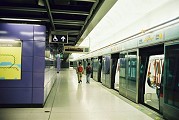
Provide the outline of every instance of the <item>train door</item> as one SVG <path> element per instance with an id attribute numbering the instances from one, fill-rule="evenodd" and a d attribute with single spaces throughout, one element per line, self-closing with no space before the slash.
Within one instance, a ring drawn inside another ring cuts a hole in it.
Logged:
<path id="1" fill-rule="evenodd" d="M 86 75 L 86 70 L 85 69 L 87 65 L 87 62 L 85 58 L 83 61 L 84 74 Z"/>
<path id="2" fill-rule="evenodd" d="M 133 51 L 128 51 L 121 53 L 120 52 L 119 59 L 119 93 L 122 95 L 135 102 L 138 102 L 138 76 L 137 78 L 138 71 L 137 73 L 138 67 L 138 50 L 131 50 Z"/>
<path id="3" fill-rule="evenodd" d="M 105 84 L 105 68 L 106 70 L 105 66 L 106 68 L 105 61 L 106 61 L 105 57 L 102 57 L 102 64 L 101 77 L 101 83 L 104 84 Z"/>
<path id="4" fill-rule="evenodd" d="M 115 53 L 117 54 L 112 54 L 111 57 L 111 63 L 112 61 L 111 68 L 111 88 L 117 90 L 118 90 L 119 86 L 119 73 L 118 75 L 119 71 L 115 68 L 118 68 L 117 65 L 119 57 L 119 53 Z"/>
<path id="5" fill-rule="evenodd" d="M 165 57 L 164 74 L 164 83 L 163 87 L 164 93 L 164 105 L 163 114 L 165 118 L 172 120 L 178 120 L 179 110 L 179 41 L 178 43 L 166 44 L 165 47 Z"/>
<path id="6" fill-rule="evenodd" d="M 160 96 L 162 90 L 161 89 L 162 75 L 163 71 L 164 55 L 164 45 L 162 44 L 160 45 L 158 45 L 139 49 L 140 63 L 140 67 L 139 74 L 140 72 L 139 85 L 139 102 L 147 106 L 156 110 L 162 110 L 162 96 Z"/>
<path id="7" fill-rule="evenodd" d="M 94 62 L 94 58 L 91 58 L 91 62 L 90 62 L 92 70 L 91 74 L 91 78 L 93 78 L 93 75 L 94 71 L 93 73 Z"/>
<path id="8" fill-rule="evenodd" d="M 126 79 L 126 69 L 127 67 L 126 62 L 127 58 L 126 60 L 127 56 L 127 53 L 125 52 L 121 52 L 119 56 L 119 63 L 120 67 L 119 72 L 120 70 L 119 79 L 119 93 L 124 96 L 127 96 L 127 91 L 126 90 L 127 86 L 126 81 L 127 77 Z"/>
<path id="9" fill-rule="evenodd" d="M 127 84 L 127 97 L 133 101 L 137 103 L 138 101 L 138 71 L 137 73 L 138 67 L 138 51 L 136 50 L 134 51 L 128 51 L 127 60 L 127 81 L 128 79 Z"/>
<path id="10" fill-rule="evenodd" d="M 111 56 L 109 55 L 105 55 L 104 57 L 103 55 L 102 68 L 102 84 L 107 87 L 110 88 L 111 88 L 111 68 L 110 70 L 111 62 Z"/>
<path id="11" fill-rule="evenodd" d="M 93 61 L 93 79 L 96 81 L 98 81 L 98 71 L 99 63 L 97 58 L 94 58 Z"/>
<path id="12" fill-rule="evenodd" d="M 98 66 L 99 64 L 98 69 L 98 82 L 101 82 L 102 72 L 102 56 L 99 56 L 98 59 Z"/>

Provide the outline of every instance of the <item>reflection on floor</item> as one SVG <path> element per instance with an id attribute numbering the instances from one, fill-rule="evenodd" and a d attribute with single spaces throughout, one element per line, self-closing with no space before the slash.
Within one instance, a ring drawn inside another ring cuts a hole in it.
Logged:
<path id="1" fill-rule="evenodd" d="M 159 110 L 159 100 L 157 96 L 157 94 L 153 93 L 147 93 L 144 95 L 145 103 L 146 104 L 154 108 Z"/>
<path id="2" fill-rule="evenodd" d="M 77 76 L 75 70 L 71 68 L 71 69 L 62 69 L 58 75 L 58 78 L 49 96 L 44 108 L 0 108 L 0 120 L 143 120 L 162 119 L 159 117 L 153 117 L 153 111 L 147 113 L 140 111 L 145 109 L 139 106 L 141 105 L 130 102 L 126 102 L 127 100 L 121 96 L 114 90 L 108 89 L 99 83 L 91 80 L 90 84 L 86 84 L 86 78 L 83 74 L 83 82 L 78 85 Z"/>

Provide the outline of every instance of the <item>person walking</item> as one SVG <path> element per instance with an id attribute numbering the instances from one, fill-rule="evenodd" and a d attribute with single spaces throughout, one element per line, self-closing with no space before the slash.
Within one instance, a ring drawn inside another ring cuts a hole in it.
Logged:
<path id="1" fill-rule="evenodd" d="M 88 66 L 86 68 L 86 83 L 90 83 L 90 81 L 92 69 L 90 65 L 90 63 L 88 63 Z"/>
<path id="2" fill-rule="evenodd" d="M 79 67 L 78 65 L 76 72 L 77 70 L 78 82 L 78 83 L 82 82 L 82 80 L 83 68 L 81 62 L 79 62 Z"/>

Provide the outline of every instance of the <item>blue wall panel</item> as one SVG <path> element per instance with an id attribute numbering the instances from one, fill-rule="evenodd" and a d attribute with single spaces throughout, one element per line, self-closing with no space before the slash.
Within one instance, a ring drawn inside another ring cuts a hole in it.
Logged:
<path id="1" fill-rule="evenodd" d="M 33 87 L 44 87 L 44 73 L 33 73 Z"/>
<path id="2" fill-rule="evenodd" d="M 0 88 L 16 87 L 32 87 L 32 72 L 22 72 L 22 76 L 21 74 L 22 78 L 21 80 L 12 80 L 0 81 Z M 1 96 L 0 98 L 1 100 Z"/>
<path id="3" fill-rule="evenodd" d="M 34 56 L 34 60 L 33 69 L 34 72 L 41 72 L 41 73 L 45 71 L 45 57 L 40 57 Z"/>
<path id="4" fill-rule="evenodd" d="M 22 46 L 23 46 L 22 51 L 22 55 L 25 56 L 33 56 L 33 41 L 23 41 Z"/>
<path id="5" fill-rule="evenodd" d="M 45 55 L 45 42 L 35 41 L 34 42 L 34 56 L 40 56 L 44 57 Z"/>
<path id="6" fill-rule="evenodd" d="M 32 73 L 33 67 L 32 69 L 33 65 L 32 67 L 33 61 L 33 57 L 22 57 L 22 71 L 31 71 Z"/>
<path id="7" fill-rule="evenodd" d="M 31 103 L 32 99 L 32 89 L 30 88 L 0 88 L 0 96 L 1 96 L 0 100 L 0 104 L 27 104 Z"/>
<path id="8" fill-rule="evenodd" d="M 33 88 L 33 101 L 32 99 L 33 103 L 34 104 L 38 104 L 43 103 L 44 97 L 44 88 Z"/>

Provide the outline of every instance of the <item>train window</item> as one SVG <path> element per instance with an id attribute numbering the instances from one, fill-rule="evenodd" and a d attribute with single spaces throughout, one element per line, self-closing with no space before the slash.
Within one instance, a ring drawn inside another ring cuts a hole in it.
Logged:
<path id="1" fill-rule="evenodd" d="M 119 76 L 120 76 L 119 82 L 119 86 L 120 86 L 126 89 L 126 82 L 127 84 L 126 79 L 126 59 L 127 55 L 125 52 L 124 54 L 120 54 L 119 65 L 120 65 L 119 68 L 119 74 L 120 72 Z"/>
<path id="2" fill-rule="evenodd" d="M 166 46 L 165 51 L 165 75 L 164 82 L 165 80 L 164 89 L 164 101 L 165 103 L 179 108 L 179 93 L 178 95 L 179 89 L 179 68 L 178 70 L 179 66 L 179 45 L 173 45 L 171 46 Z"/>
<path id="3" fill-rule="evenodd" d="M 98 71 L 98 66 L 99 64 L 98 59 L 94 59 L 93 66 L 93 71 Z"/>
<path id="4" fill-rule="evenodd" d="M 128 89 L 135 91 L 136 91 L 136 81 L 137 67 L 137 52 L 130 52 L 132 53 L 128 53 Z"/>

